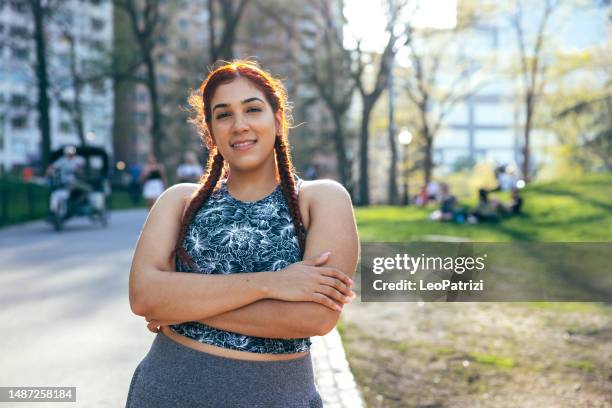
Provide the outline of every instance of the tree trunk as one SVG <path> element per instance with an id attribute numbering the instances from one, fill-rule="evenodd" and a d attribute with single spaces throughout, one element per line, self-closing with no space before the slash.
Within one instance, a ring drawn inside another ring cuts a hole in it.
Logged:
<path id="1" fill-rule="evenodd" d="M 388 196 L 389 204 L 394 205 L 399 204 L 399 198 L 397 184 L 397 167 L 398 155 L 396 142 L 395 137 L 395 130 L 392 125 L 389 129 L 389 140 L 391 152 L 391 162 L 390 164 L 389 175 Z"/>
<path id="2" fill-rule="evenodd" d="M 364 206 L 369 205 L 370 201 L 369 196 L 369 173 L 368 169 L 369 159 L 368 161 L 369 153 L 369 120 L 373 105 L 369 98 L 365 98 L 362 113 L 361 123 L 360 144 L 359 178 L 359 197 L 358 204 Z"/>
<path id="3" fill-rule="evenodd" d="M 424 129 L 423 135 L 425 142 L 425 158 L 424 162 L 425 178 L 425 183 L 426 185 L 431 181 L 433 172 L 433 139 L 429 134 L 429 129 Z"/>
<path id="4" fill-rule="evenodd" d="M 43 175 L 50 162 L 51 141 L 50 104 L 48 93 L 49 82 L 48 78 L 46 52 L 46 40 L 44 30 L 45 25 L 44 18 L 44 10 L 40 0 L 31 0 L 30 3 L 34 21 L 34 38 L 36 46 L 36 59 L 37 57 L 36 71 L 38 90 L 38 96 L 37 107 L 39 115 L 39 127 L 41 134 L 41 171 Z"/>
<path id="5" fill-rule="evenodd" d="M 164 138 L 162 127 L 162 123 L 161 112 L 159 106 L 157 87 L 155 67 L 153 60 L 152 52 L 150 51 L 145 54 L 145 63 L 147 70 L 147 88 L 149 92 L 151 111 L 150 111 L 152 123 L 151 128 L 152 146 L 152 150 L 158 161 L 162 162 L 164 158 L 161 148 L 161 144 Z"/>
<path id="6" fill-rule="evenodd" d="M 524 129 L 523 161 L 522 166 L 523 176 L 526 183 L 530 181 L 530 134 L 532 125 L 533 105 L 533 94 L 530 92 L 528 92 L 526 98 L 526 117 Z"/>
<path id="7" fill-rule="evenodd" d="M 345 186 L 351 195 L 352 185 L 350 175 L 350 170 L 346 154 L 346 147 L 344 141 L 344 131 L 342 123 L 343 119 L 337 114 L 332 114 L 334 122 L 334 128 L 333 135 L 336 153 L 337 163 L 337 168 L 341 183 Z"/>

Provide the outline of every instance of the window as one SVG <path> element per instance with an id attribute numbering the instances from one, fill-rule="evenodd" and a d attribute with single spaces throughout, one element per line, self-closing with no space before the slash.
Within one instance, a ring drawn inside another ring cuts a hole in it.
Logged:
<path id="1" fill-rule="evenodd" d="M 22 60 L 27 60 L 29 57 L 29 50 L 28 48 L 13 46 L 12 48 L 11 46 L 12 55 L 14 58 Z"/>
<path id="2" fill-rule="evenodd" d="M 25 95 L 17 94 L 12 94 L 11 97 L 10 103 L 12 107 L 22 107 L 27 105 L 27 98 Z"/>
<path id="3" fill-rule="evenodd" d="M 74 20 L 74 18 L 73 13 L 69 10 L 59 9 L 55 14 L 55 19 L 60 23 L 67 25 L 72 25 Z"/>
<path id="4" fill-rule="evenodd" d="M 160 85 L 166 85 L 169 81 L 168 75 L 160 74 L 157 78 Z"/>
<path id="5" fill-rule="evenodd" d="M 181 18 L 178 22 L 178 25 L 180 29 L 185 30 L 189 27 L 189 21 L 185 19 Z"/>
<path id="6" fill-rule="evenodd" d="M 61 133 L 70 133 L 71 131 L 71 125 L 70 123 L 65 121 L 61 121 L 59 124 L 59 129 Z"/>
<path id="7" fill-rule="evenodd" d="M 106 50 L 106 46 L 104 42 L 99 40 L 90 40 L 89 43 L 91 49 L 98 52 L 103 52 Z"/>
<path id="8" fill-rule="evenodd" d="M 133 121 L 140 125 L 145 125 L 146 123 L 147 118 L 147 114 L 143 112 L 134 112 L 132 116 L 133 117 Z"/>
<path id="9" fill-rule="evenodd" d="M 92 92 L 100 94 L 104 94 L 106 92 L 105 85 L 103 80 L 96 80 L 91 83 L 91 86 Z"/>
<path id="10" fill-rule="evenodd" d="M 25 116 L 16 116 L 11 119 L 11 124 L 14 129 L 23 129 L 27 127 L 27 117 Z"/>
<path id="11" fill-rule="evenodd" d="M 29 33 L 27 28 L 22 26 L 10 26 L 9 35 L 12 37 L 25 39 L 29 37 Z"/>
<path id="12" fill-rule="evenodd" d="M 98 18 L 91 18 L 91 25 L 93 30 L 98 31 L 103 30 L 105 25 L 105 22 L 102 20 Z"/>
<path id="13" fill-rule="evenodd" d="M 163 53 L 158 54 L 157 59 L 159 63 L 163 64 L 167 64 L 168 62 L 168 58 L 167 54 Z"/>
<path id="14" fill-rule="evenodd" d="M 188 50 L 189 48 L 189 42 L 188 40 L 184 38 L 180 38 L 179 41 L 179 48 L 182 50 Z"/>
<path id="15" fill-rule="evenodd" d="M 502 125 L 511 126 L 513 121 L 513 113 L 512 106 L 508 104 L 487 104 L 483 103 L 481 104 L 475 104 L 475 122 L 480 125 Z"/>
<path id="16" fill-rule="evenodd" d="M 25 2 L 21 0 L 11 0 L 10 2 L 10 6 L 12 10 L 18 13 L 25 14 L 27 11 Z"/>

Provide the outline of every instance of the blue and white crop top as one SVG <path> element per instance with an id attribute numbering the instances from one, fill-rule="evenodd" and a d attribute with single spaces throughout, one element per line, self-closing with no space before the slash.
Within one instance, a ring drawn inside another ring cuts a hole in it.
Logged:
<path id="1" fill-rule="evenodd" d="M 244 202 L 236 199 L 229 194 L 225 181 L 223 179 L 220 186 L 197 212 L 187 230 L 182 245 L 203 274 L 225 274 L 247 272 L 277 271 L 291 264 L 302 260 L 296 233 L 280 184 L 269 196 L 254 202 Z M 244 335 L 214 328 L 198 322 L 187 322 L 169 326 L 175 332 L 200 342 L 224 348 L 257 353 L 285 354 L 308 351 L 311 343 L 309 338 L 287 339 L 264 338 Z M 177 259 L 176 266 L 178 272 L 195 272 L 182 262 Z M 296 175 L 296 182 L 299 190 L 302 181 Z"/>

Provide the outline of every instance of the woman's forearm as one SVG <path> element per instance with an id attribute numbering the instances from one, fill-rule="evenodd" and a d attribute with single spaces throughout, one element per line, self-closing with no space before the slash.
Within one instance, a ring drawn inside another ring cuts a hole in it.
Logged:
<path id="1" fill-rule="evenodd" d="M 336 314 L 336 321 L 339 314 L 320 304 L 312 302 L 290 302 L 272 299 L 264 299 L 231 311 L 208 318 L 197 320 L 202 323 L 220 329 L 251 336 L 288 339 L 314 336 L 326 334 L 333 327 L 328 327 L 330 320 L 326 314 Z"/>
<path id="2" fill-rule="evenodd" d="M 151 320 L 179 322 L 190 321 L 207 318 L 239 308 L 269 296 L 270 285 L 269 274 L 265 272 L 232 274 L 228 275 L 212 275 L 161 271 L 153 268 L 139 271 L 130 275 L 130 303 L 134 313 L 146 317 Z"/>

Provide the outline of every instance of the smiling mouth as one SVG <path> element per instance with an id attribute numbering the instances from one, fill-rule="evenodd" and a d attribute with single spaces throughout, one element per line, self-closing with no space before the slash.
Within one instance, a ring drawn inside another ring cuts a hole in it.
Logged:
<path id="1" fill-rule="evenodd" d="M 246 150 L 254 146 L 257 142 L 256 140 L 250 140 L 246 141 L 232 144 L 231 143 L 231 147 L 237 150 Z"/>

